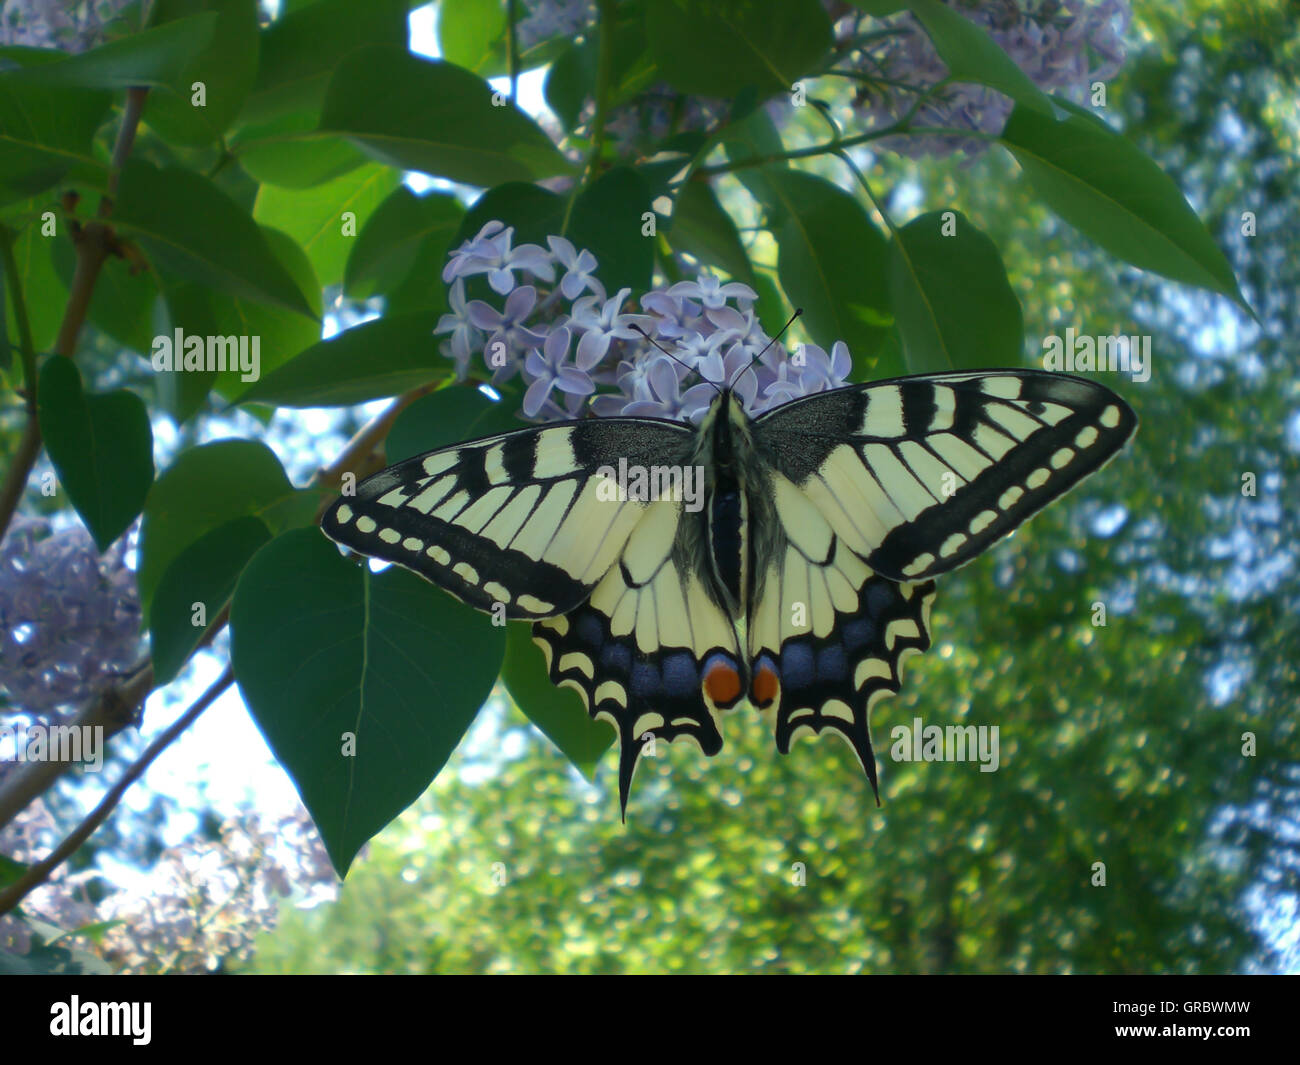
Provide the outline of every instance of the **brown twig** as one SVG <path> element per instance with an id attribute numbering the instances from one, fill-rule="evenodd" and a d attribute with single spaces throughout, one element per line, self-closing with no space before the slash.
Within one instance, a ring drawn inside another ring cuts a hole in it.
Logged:
<path id="1" fill-rule="evenodd" d="M 107 223 L 122 171 L 135 139 L 148 89 L 140 87 L 127 90 L 123 116 L 114 147 L 105 196 L 101 198 L 98 211 L 99 219 L 73 231 L 76 259 L 72 284 L 54 349 L 56 353 L 72 358 L 87 316 L 95 283 L 104 261 L 117 247 L 115 234 Z M 38 417 L 35 359 L 29 328 L 23 341 L 27 416 L 24 432 L 10 469 L 0 490 L 0 539 L 4 537 L 41 449 L 42 443 Z M 26 328 L 27 318 L 20 287 L 12 287 L 20 329 Z M 7 276 L 13 272 L 15 286 L 19 286 L 11 252 L 5 265 Z"/>

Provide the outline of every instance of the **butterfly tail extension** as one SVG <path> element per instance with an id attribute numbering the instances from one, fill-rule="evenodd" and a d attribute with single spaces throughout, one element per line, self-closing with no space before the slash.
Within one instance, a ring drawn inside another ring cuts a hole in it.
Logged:
<path id="1" fill-rule="evenodd" d="M 874 575 L 862 586 L 856 610 L 837 614 L 834 625 L 821 637 L 810 631 L 785 637 L 777 650 L 760 648 L 752 665 L 751 700 L 760 710 L 776 705 L 775 737 L 778 752 L 788 754 L 793 740 L 805 729 L 815 735 L 829 729 L 842 737 L 853 750 L 867 776 L 879 805 L 879 788 L 870 730 L 870 711 L 881 697 L 901 691 L 903 664 L 907 658 L 930 648 L 929 614 L 935 591 L 934 582 L 898 583 Z"/>

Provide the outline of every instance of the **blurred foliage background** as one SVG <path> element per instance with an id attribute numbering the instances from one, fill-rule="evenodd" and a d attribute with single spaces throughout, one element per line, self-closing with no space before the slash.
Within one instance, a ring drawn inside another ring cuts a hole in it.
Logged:
<path id="1" fill-rule="evenodd" d="M 896 192 L 919 184 L 922 202 L 964 210 L 1001 248 L 1033 338 L 1075 326 L 1082 332 L 1152 335 L 1153 372 L 1145 384 L 1112 377 L 1142 418 L 1137 440 L 1113 465 L 992 552 L 939 584 L 932 652 L 910 662 L 904 695 L 878 705 L 874 723 L 883 805 L 879 810 L 846 747 L 831 740 L 799 744 L 783 759 L 756 714 L 730 716 L 725 754 L 709 763 L 694 750 L 665 748 L 643 763 L 626 828 L 617 819 L 612 753 L 591 786 L 512 708 L 496 707 L 422 800 L 372 843 L 333 903 L 284 913 L 279 929 L 260 938 L 249 970 L 264 972 L 1217 972 L 1298 967 L 1300 765 L 1295 481 L 1300 443 L 1300 170 L 1297 161 L 1300 19 L 1291 3 L 1136 2 L 1129 63 L 1109 91 L 1108 114 L 1175 179 L 1226 250 L 1261 324 L 1255 326 L 1217 297 L 1172 286 L 1115 262 L 1029 201 L 1010 159 L 995 151 L 965 170 L 881 155 L 873 179 Z M 1002 768 L 986 775 L 976 765 L 888 761 L 889 729 L 918 715 L 928 724 L 999 725 Z M 1256 235 L 1243 235 L 1243 212 L 1255 213 Z M 1105 605 L 1106 625 L 1093 625 L 1095 603 Z"/>

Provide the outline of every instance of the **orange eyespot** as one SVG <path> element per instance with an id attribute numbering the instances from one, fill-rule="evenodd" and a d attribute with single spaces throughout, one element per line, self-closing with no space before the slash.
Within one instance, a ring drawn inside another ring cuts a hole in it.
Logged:
<path id="1" fill-rule="evenodd" d="M 778 676 L 769 664 L 763 662 L 755 671 L 752 683 L 752 700 L 759 708 L 766 708 L 778 697 L 780 685 Z"/>
<path id="2" fill-rule="evenodd" d="M 739 673 L 731 663 L 724 661 L 717 661 L 706 668 L 703 683 L 704 692 L 711 702 L 718 706 L 725 706 L 735 702 L 741 694 L 741 685 Z"/>

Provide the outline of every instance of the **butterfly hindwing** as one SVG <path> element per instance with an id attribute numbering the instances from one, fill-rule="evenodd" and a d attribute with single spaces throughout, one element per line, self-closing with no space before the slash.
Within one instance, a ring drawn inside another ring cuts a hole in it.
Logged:
<path id="1" fill-rule="evenodd" d="M 717 715 L 744 695 L 745 684 L 735 627 L 709 591 L 690 548 L 691 534 L 681 524 L 699 517 L 684 513 L 680 502 L 653 502 L 631 535 L 616 565 L 611 567 L 587 601 L 568 615 L 535 623 L 534 640 L 543 648 L 552 682 L 577 688 L 591 716 L 608 720 L 617 730 L 620 747 L 620 802 L 624 813 L 632 777 L 647 737 L 668 742 L 684 737 L 695 741 L 706 755 L 715 755 L 723 745 Z"/>
<path id="2" fill-rule="evenodd" d="M 470 605 L 488 612 L 500 603 L 506 617 L 533 620 L 565 613 L 584 601 L 615 562 L 647 506 L 646 500 L 610 498 L 609 484 L 599 473 L 615 455 L 650 466 L 682 462 L 692 444 L 687 426 L 652 419 L 603 419 L 516 431 L 456 445 L 399 462 L 358 484 L 355 496 L 343 496 L 326 513 L 321 526 L 330 538 L 351 549 L 410 568 Z"/>
<path id="3" fill-rule="evenodd" d="M 1108 388 L 1084 379 L 1041 370 L 927 375 L 849 387 L 796 400 L 758 418 L 755 438 L 777 468 L 818 505 L 836 532 L 878 574 L 897 581 L 928 579 L 966 563 L 1113 457 L 1137 426 L 1134 412 Z"/>
<path id="4" fill-rule="evenodd" d="M 760 709 L 776 706 L 776 746 L 784 755 L 801 730 L 834 731 L 849 743 L 875 791 L 878 779 L 870 737 L 870 710 L 882 695 L 899 692 L 905 658 L 929 648 L 928 615 L 934 592 L 934 582 L 895 582 L 877 575 L 836 531 L 817 503 L 780 472 L 770 471 L 765 496 L 775 532 L 764 541 L 765 564 L 757 571 L 748 623 L 748 651 L 751 667 L 751 701 Z"/>

